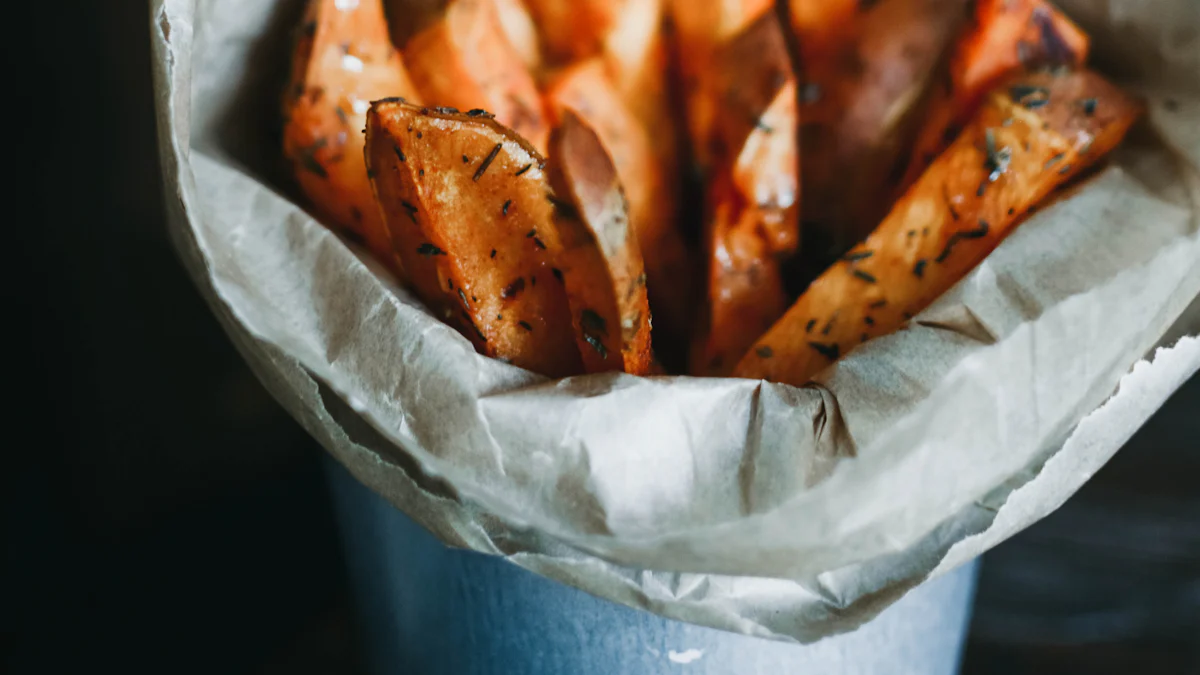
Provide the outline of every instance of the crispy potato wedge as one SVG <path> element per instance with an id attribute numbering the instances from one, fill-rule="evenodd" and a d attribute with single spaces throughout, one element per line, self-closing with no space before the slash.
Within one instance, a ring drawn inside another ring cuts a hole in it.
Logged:
<path id="1" fill-rule="evenodd" d="M 773 0 L 718 0 L 711 2 L 697 2 L 693 0 L 670 0 L 669 15 L 675 31 L 677 54 L 682 77 L 688 130 L 694 158 L 699 164 L 706 167 L 712 164 L 710 140 L 713 134 L 712 129 L 720 108 L 719 97 L 710 75 L 716 66 L 715 59 L 719 48 L 756 20 L 773 11 Z"/>
<path id="2" fill-rule="evenodd" d="M 551 138 L 550 183 L 558 199 L 567 203 L 555 211 L 555 222 L 562 247 L 557 259 L 571 310 L 576 339 L 586 372 L 622 371 L 635 374 L 649 374 L 653 365 L 647 279 L 636 235 L 630 222 L 629 208 L 617 171 L 598 135 L 570 110 L 565 110 Z"/>
<path id="3" fill-rule="evenodd" d="M 311 0 L 293 56 L 291 84 L 284 100 L 284 154 L 293 164 L 297 181 L 321 217 L 362 237 L 377 258 L 399 275 L 403 271 L 392 249 L 390 237 L 376 206 L 363 160 L 363 130 L 369 101 L 388 96 L 412 96 L 415 92 L 399 55 L 390 43 L 380 0 L 365 0 L 345 10 L 335 0 Z"/>
<path id="4" fill-rule="evenodd" d="M 537 86 L 521 55 L 505 35 L 494 0 L 451 0 L 440 15 L 406 44 L 404 53 L 411 77 L 424 101 L 434 105 L 462 109 L 482 109 L 490 111 L 500 123 L 511 128 L 544 154 L 549 132 Z"/>
<path id="5" fill-rule="evenodd" d="M 603 51 L 607 37 L 614 29 L 627 5 L 635 4 L 643 0 L 524 0 L 535 23 L 539 27 L 544 50 L 548 59 L 556 63 L 567 63 L 597 55 Z"/>
<path id="6" fill-rule="evenodd" d="M 692 349 L 692 373 L 708 375 L 727 375 L 756 338 L 780 316 L 786 305 L 779 260 L 793 252 L 798 243 L 799 177 L 797 101 L 795 81 L 777 15 L 769 10 L 713 52 L 712 70 L 705 74 L 717 103 L 707 139 L 696 139 L 696 143 L 707 142 L 707 154 L 713 161 L 706 187 L 706 239 L 708 258 L 707 321 Z"/>
<path id="7" fill-rule="evenodd" d="M 905 175 L 898 187 L 900 193 L 912 184 L 953 139 L 987 92 L 999 81 L 1023 68 L 1047 65 L 1066 65 L 1080 67 L 1086 62 L 1091 40 L 1068 18 L 1044 0 L 977 0 L 973 21 L 959 38 L 949 62 L 949 76 L 936 83 L 933 99 L 925 113 Z"/>
<path id="8" fill-rule="evenodd" d="M 630 216 L 644 258 L 652 308 L 660 329 L 666 332 L 668 341 L 682 340 L 692 325 L 692 271 L 688 253 L 680 233 L 677 220 L 677 201 L 671 178 L 657 161 L 652 143 L 645 129 L 625 103 L 612 81 L 604 62 L 598 57 L 580 62 L 563 70 L 547 89 L 546 96 L 552 119 L 560 125 L 568 112 L 574 113 L 595 132 L 612 160 L 629 201 Z"/>
<path id="9" fill-rule="evenodd" d="M 542 67 L 541 54 L 541 46 L 536 26 L 525 4 L 520 0 L 493 0 L 496 6 L 500 23 L 504 34 L 520 56 L 523 63 L 530 72 L 536 72 Z"/>
<path id="10" fill-rule="evenodd" d="M 480 352 L 551 377 L 561 377 L 583 372 L 566 293 L 554 270 L 555 259 L 561 251 L 540 154 L 522 138 L 484 113 L 454 113 L 441 109 L 422 108 L 396 99 L 374 102 L 367 118 L 367 161 L 380 208 L 415 288 L 437 315 L 456 325 Z"/>
<path id="11" fill-rule="evenodd" d="M 824 6 L 827 0 L 792 0 L 790 7 L 800 63 L 803 179 L 804 202 L 802 220 L 812 226 L 817 239 L 828 242 L 834 255 L 863 239 L 887 212 L 895 184 L 908 159 L 906 151 L 915 132 L 922 101 L 926 100 L 936 67 L 965 15 L 964 0 L 880 0 L 874 3 L 858 3 L 851 13 L 841 1 Z"/>
<path id="12" fill-rule="evenodd" d="M 1142 111 L 1138 103 L 1093 72 L 1060 70 L 1021 74 L 988 93 L 969 125 L 896 205 L 874 233 L 819 278 L 776 325 L 754 345 L 735 370 L 736 376 L 802 385 L 822 369 L 869 338 L 894 331 L 968 273 L 1051 191 L 1080 173 L 1114 147 Z"/>

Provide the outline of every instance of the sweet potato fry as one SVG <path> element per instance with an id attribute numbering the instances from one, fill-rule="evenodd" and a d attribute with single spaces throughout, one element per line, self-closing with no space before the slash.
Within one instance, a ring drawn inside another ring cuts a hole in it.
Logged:
<path id="1" fill-rule="evenodd" d="M 566 68 L 547 89 L 546 97 L 552 118 L 559 125 L 568 110 L 578 115 L 597 135 L 613 162 L 629 201 L 630 217 L 644 258 L 652 307 L 659 329 L 665 331 L 669 340 L 681 340 L 691 326 L 691 265 L 677 223 L 677 203 L 670 176 L 656 160 L 653 146 L 646 131 L 626 105 L 614 85 L 602 60 L 597 57 Z"/>
<path id="2" fill-rule="evenodd" d="M 500 25 L 506 37 L 515 49 L 527 69 L 531 72 L 537 72 L 541 67 L 541 46 L 536 27 L 528 10 L 522 0 L 493 0 L 497 9 Z"/>
<path id="3" fill-rule="evenodd" d="M 617 171 L 596 133 L 568 108 L 551 138 L 550 183 L 559 200 L 567 203 L 556 209 L 555 220 L 562 249 L 557 258 L 571 310 L 576 338 L 586 372 L 622 371 L 637 374 L 649 374 L 653 363 L 647 281 L 637 239 L 629 219 L 629 209 Z"/>
<path id="4" fill-rule="evenodd" d="M 367 162 L 381 210 L 416 290 L 440 317 L 457 324 L 480 352 L 554 378 L 582 372 L 565 290 L 554 271 L 554 262 L 561 249 L 548 197 L 542 157 L 531 145 L 484 113 L 459 113 L 419 107 L 397 99 L 374 102 L 367 119 Z"/>
<path id="5" fill-rule="evenodd" d="M 847 3 L 824 0 L 792 0 L 789 7 L 799 53 L 802 132 L 800 145 L 804 170 L 802 220 L 814 227 L 815 240 L 827 242 L 835 255 L 863 238 L 887 212 L 893 187 L 909 157 L 905 152 L 918 124 L 919 103 L 926 99 L 936 65 L 965 16 L 963 0 L 884 0 L 847 7 Z"/>
<path id="6" fill-rule="evenodd" d="M 704 75 L 716 103 L 707 138 L 694 139 L 695 146 L 704 143 L 713 162 L 706 187 L 706 239 L 708 258 L 708 323 L 700 332 L 692 352 L 692 371 L 697 374 L 726 375 L 758 335 L 777 319 L 787 304 L 778 259 L 794 251 L 798 238 L 799 169 L 796 145 L 796 87 L 781 28 L 774 12 L 769 10 L 713 52 L 712 69 Z"/>
<path id="7" fill-rule="evenodd" d="M 692 142 L 692 152 L 696 161 L 703 166 L 709 166 L 713 161 L 710 155 L 709 140 L 712 135 L 712 127 L 719 108 L 719 96 L 716 92 L 710 75 L 716 66 L 715 55 L 721 46 L 756 20 L 773 11 L 773 0 L 719 0 L 711 2 L 698 2 L 694 0 L 670 0 L 669 15 L 675 30 L 676 42 L 686 104 L 688 134 Z"/>
<path id="8" fill-rule="evenodd" d="M 972 120 L 951 146 L 933 163 L 871 235 L 813 283 L 790 310 L 743 358 L 734 375 L 799 385 L 867 339 L 893 331 L 951 287 L 981 261 L 1046 194 L 1077 175 L 1115 146 L 1141 112 L 1140 105 L 1094 72 L 1057 70 L 1021 74 L 988 93 Z"/>
<path id="9" fill-rule="evenodd" d="M 377 258 L 399 275 L 403 271 L 392 249 L 390 237 L 376 207 L 363 160 L 363 130 L 369 101 L 388 96 L 412 96 L 415 92 L 399 55 L 391 46 L 380 0 L 364 0 L 348 9 L 333 0 L 311 0 L 293 56 L 291 84 L 284 100 L 284 153 L 293 165 L 298 183 L 323 219 L 360 235 Z"/>
<path id="10" fill-rule="evenodd" d="M 509 127 L 525 138 L 540 152 L 544 152 L 549 133 L 537 87 L 520 54 L 505 35 L 494 0 L 452 0 L 440 15 L 406 44 L 404 54 L 412 79 L 425 103 L 461 109 L 482 109 L 490 111 L 500 123 Z"/>
<path id="11" fill-rule="evenodd" d="M 978 105 L 981 98 L 999 81 L 1025 67 L 1048 65 L 1082 66 L 1086 61 L 1091 40 L 1064 15 L 1044 0 L 976 0 L 974 20 L 959 38 L 949 63 L 949 76 L 936 84 L 934 96 L 924 116 L 905 175 L 898 187 L 899 194 L 908 188 L 957 135 L 958 131 Z"/>

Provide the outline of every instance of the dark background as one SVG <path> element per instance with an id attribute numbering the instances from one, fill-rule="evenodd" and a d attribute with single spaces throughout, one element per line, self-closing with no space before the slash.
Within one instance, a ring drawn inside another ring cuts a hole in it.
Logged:
<path id="1" fill-rule="evenodd" d="M 179 265 L 165 237 L 149 74 L 148 12 L 143 1 L 84 2 L 20 3 L 10 18 L 5 61 L 16 75 L 9 98 L 8 162 L 19 180 L 8 195 L 8 229 L 18 240 L 6 266 L 5 303 L 17 316 L 5 324 L 16 339 L 7 354 L 17 373 L 6 429 L 3 626 L 5 673 L 93 672 L 359 673 L 352 608 L 316 444 L 272 401 L 239 359 Z M 1200 671 L 1200 409 L 1200 379 L 1196 378 L 1066 507 L 986 557 L 965 668 L 966 673 L 1196 673 Z"/>

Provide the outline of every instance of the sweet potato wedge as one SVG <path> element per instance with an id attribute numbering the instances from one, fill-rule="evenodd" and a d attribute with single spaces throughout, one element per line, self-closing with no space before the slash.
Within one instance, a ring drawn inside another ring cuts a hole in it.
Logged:
<path id="1" fill-rule="evenodd" d="M 720 0 L 713 2 L 697 2 L 693 0 L 669 0 L 669 16 L 675 31 L 675 40 L 683 85 L 688 130 L 694 158 L 700 165 L 707 167 L 713 163 L 710 151 L 712 128 L 719 109 L 719 98 L 710 74 L 716 66 L 715 55 L 720 47 L 756 20 L 773 11 L 772 0 Z"/>
<path id="2" fill-rule="evenodd" d="M 716 105 L 707 138 L 694 139 L 694 146 L 705 142 L 711 163 L 706 186 L 706 240 L 708 258 L 707 319 L 692 350 L 692 373 L 708 375 L 726 375 L 757 337 L 780 316 L 786 305 L 779 260 L 794 251 L 798 241 L 799 169 L 796 141 L 798 124 L 795 81 L 777 15 L 769 10 L 713 52 L 712 69 L 704 75 Z"/>
<path id="3" fill-rule="evenodd" d="M 959 38 L 948 64 L 949 76 L 940 80 L 935 86 L 933 99 L 925 113 L 909 163 L 898 189 L 900 193 L 912 184 L 953 139 L 987 92 L 999 81 L 1023 68 L 1050 65 L 1082 66 L 1087 60 L 1091 40 L 1074 23 L 1045 0 L 976 0 L 974 19 Z"/>
<path id="4" fill-rule="evenodd" d="M 1094 72 L 1061 70 L 1019 74 L 988 94 L 971 121 L 946 152 L 939 156 L 871 235 L 813 283 L 784 317 L 745 354 L 734 375 L 799 385 L 864 341 L 895 330 L 974 268 L 1047 194 L 1098 160 L 1120 141 L 1141 110 L 1140 105 Z"/>
<path id="5" fill-rule="evenodd" d="M 560 125 L 568 111 L 580 117 L 598 136 L 603 147 L 611 157 L 628 199 L 630 216 L 644 258 L 652 308 L 660 330 L 665 331 L 668 341 L 682 340 L 691 326 L 691 294 L 692 272 L 687 249 L 681 236 L 677 220 L 677 201 L 671 177 L 657 160 L 649 135 L 618 92 L 602 59 L 596 57 L 568 67 L 562 71 L 547 89 L 546 98 L 553 122 Z"/>
<path id="6" fill-rule="evenodd" d="M 597 134 L 569 109 L 564 111 L 551 139 L 551 155 L 548 163 L 551 185 L 561 205 L 555 209 L 555 222 L 562 247 L 557 259 L 570 306 L 576 339 L 586 372 L 622 371 L 637 374 L 650 373 L 653 363 L 647 281 L 637 239 L 629 218 L 629 209 L 616 168 Z"/>
<path id="7" fill-rule="evenodd" d="M 530 72 L 537 72 L 541 67 L 541 46 L 536 26 L 525 4 L 520 0 L 493 0 L 496 6 L 500 25 L 505 36 L 520 56 L 523 63 Z"/>
<path id="8" fill-rule="evenodd" d="M 311 0 L 293 55 L 291 84 L 285 97 L 283 143 L 285 155 L 293 164 L 297 181 L 321 217 L 362 237 L 375 256 L 397 274 L 403 272 L 392 249 L 390 237 L 376 207 L 363 160 L 363 131 L 369 101 L 388 96 L 413 96 L 414 90 L 398 52 L 391 47 L 380 0 L 364 0 L 348 9 L 333 0 Z"/>
<path id="9" fill-rule="evenodd" d="M 457 327 L 482 353 L 551 377 L 569 376 L 583 371 L 565 291 L 554 270 L 555 259 L 561 251 L 540 154 L 525 140 L 484 113 L 462 113 L 419 107 L 397 99 L 374 102 L 367 118 L 367 162 L 381 210 L 416 291 L 436 313 Z"/>
<path id="10" fill-rule="evenodd" d="M 893 186 L 907 162 L 909 141 L 915 133 L 922 101 L 926 100 L 937 64 L 965 17 L 964 0 L 881 0 L 849 7 L 838 1 L 825 6 L 826 0 L 793 0 L 790 5 L 799 53 L 801 91 L 801 152 L 804 169 L 802 218 L 834 256 L 864 238 L 886 213 L 894 190 Z"/>
<path id="11" fill-rule="evenodd" d="M 544 154 L 549 133 L 540 97 L 533 76 L 526 67 L 521 55 L 505 35 L 494 0 L 451 0 L 440 15 L 406 44 L 404 54 L 412 79 L 424 101 L 434 105 L 464 110 L 479 109 L 490 111 L 500 123 L 511 128 Z"/>

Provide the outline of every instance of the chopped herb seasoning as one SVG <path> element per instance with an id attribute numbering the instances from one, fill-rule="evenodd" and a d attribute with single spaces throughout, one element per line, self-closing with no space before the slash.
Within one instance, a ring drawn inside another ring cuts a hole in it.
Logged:
<path id="1" fill-rule="evenodd" d="M 394 146 L 394 151 L 396 155 L 400 162 L 405 163 L 407 160 L 406 156 L 398 144 Z"/>
<path id="2" fill-rule="evenodd" d="M 532 286 L 536 286 L 537 281 L 537 277 L 535 275 L 531 275 L 530 280 L 530 285 Z"/>
<path id="3" fill-rule="evenodd" d="M 875 309 L 881 308 L 887 305 L 887 299 L 881 299 L 874 302 L 869 305 L 870 308 Z"/>
<path id="4" fill-rule="evenodd" d="M 477 182 L 484 174 L 501 149 L 503 144 L 498 143 L 493 148 L 480 165 L 473 176 L 473 181 Z"/>
<path id="5" fill-rule="evenodd" d="M 989 171 L 988 182 L 994 182 L 1008 170 L 1012 155 L 1011 149 L 1007 147 L 997 148 L 993 129 L 989 128 L 985 131 L 986 154 L 984 167 Z"/>
<path id="6" fill-rule="evenodd" d="M 322 178 L 328 178 L 328 174 L 323 165 L 317 161 L 314 155 L 315 151 L 323 147 L 326 143 L 325 138 L 317 140 L 313 145 L 299 150 L 299 159 L 302 167 L 306 170 Z"/>
<path id="7" fill-rule="evenodd" d="M 903 318 L 907 320 L 911 320 L 913 317 L 913 315 L 907 311 L 903 313 Z"/>
<path id="8" fill-rule="evenodd" d="M 542 250 L 546 250 L 546 245 L 537 237 L 533 237 L 533 242 L 538 248 Z"/>
<path id="9" fill-rule="evenodd" d="M 869 273 L 859 269 L 853 269 L 852 272 L 853 276 L 866 282 L 873 284 L 877 282 L 876 277 Z"/>
<path id="10" fill-rule="evenodd" d="M 497 254 L 497 250 L 493 248 L 490 253 L 490 257 L 494 259 L 495 258 Z"/>
<path id="11" fill-rule="evenodd" d="M 1034 101 L 1041 101 L 1043 106 L 1047 102 L 1050 93 L 1048 89 L 1044 87 L 1028 85 L 1016 85 L 1009 88 L 1009 92 L 1011 100 L 1028 108 L 1030 103 Z"/>
<path id="12" fill-rule="evenodd" d="M 607 349 L 599 339 L 589 334 L 585 334 L 584 337 L 585 341 L 600 355 L 601 359 L 608 359 L 608 353 Z"/>
<path id="13" fill-rule="evenodd" d="M 961 126 L 954 124 L 950 124 L 943 130 L 942 139 L 943 143 L 950 144 L 958 137 L 962 130 Z"/>
<path id="14" fill-rule="evenodd" d="M 435 108 L 436 112 L 443 114 L 458 114 L 460 111 L 456 108 L 446 106 L 448 107 L 439 107 Z"/>
<path id="15" fill-rule="evenodd" d="M 912 238 L 916 236 L 917 232 L 916 230 L 909 230 L 906 235 L 910 238 Z"/>
<path id="16" fill-rule="evenodd" d="M 462 160 L 463 164 L 467 164 L 470 162 L 470 158 L 465 154 L 462 155 Z"/>
<path id="17" fill-rule="evenodd" d="M 769 346 L 761 346 L 756 348 L 755 352 L 760 358 L 767 359 L 772 358 L 774 355 L 773 349 Z"/>
<path id="18" fill-rule="evenodd" d="M 754 121 L 754 125 L 756 129 L 760 130 L 767 134 L 770 134 L 774 132 L 774 128 L 768 125 L 760 118 L 759 118 Z"/>
<path id="19" fill-rule="evenodd" d="M 368 178 L 371 179 L 375 178 L 376 174 L 374 170 L 369 168 L 368 168 L 366 173 Z"/>
<path id="20" fill-rule="evenodd" d="M 821 332 L 822 335 L 829 335 L 838 317 L 840 311 L 835 311 L 830 318 L 828 322 L 824 327 Z"/>
<path id="21" fill-rule="evenodd" d="M 419 169 L 418 174 L 419 177 L 424 177 L 425 173 L 425 171 L 422 167 L 422 169 Z"/>
<path id="22" fill-rule="evenodd" d="M 873 255 L 873 250 L 863 250 L 861 251 L 853 252 L 849 253 L 843 257 L 843 260 L 847 262 L 853 262 L 867 259 Z"/>
<path id="23" fill-rule="evenodd" d="M 478 327 L 467 312 L 463 311 L 462 315 L 464 319 L 470 326 L 481 341 L 486 342 L 487 338 Z"/>
<path id="24" fill-rule="evenodd" d="M 458 294 L 463 304 L 469 306 L 466 296 L 463 290 L 460 287 L 458 290 Z"/>
<path id="25" fill-rule="evenodd" d="M 1097 98 L 1086 98 L 1081 101 L 1081 105 L 1086 116 L 1090 117 L 1094 115 L 1097 104 Z"/>
<path id="26" fill-rule="evenodd" d="M 809 320 L 806 325 L 805 329 L 806 333 L 810 333 L 817 323 L 817 319 L 814 318 Z"/>
<path id="27" fill-rule="evenodd" d="M 469 110 L 466 114 L 471 117 L 492 117 L 492 115 L 483 109 L 476 108 Z"/>
<path id="28" fill-rule="evenodd" d="M 531 163 L 524 166 L 513 175 L 520 176 L 527 172 L 533 167 L 533 163 Z"/>
<path id="29" fill-rule="evenodd" d="M 983 197 L 986 191 L 987 186 L 989 181 L 985 178 L 980 184 L 976 192 L 976 197 Z"/>
<path id="30" fill-rule="evenodd" d="M 420 245 L 417 249 L 418 254 L 426 256 L 445 255 L 445 252 L 435 245 L 427 242 Z"/>
<path id="31" fill-rule="evenodd" d="M 1068 163 L 1061 168 L 1058 172 L 1059 175 L 1065 175 L 1071 171 L 1072 165 Z"/>
<path id="32" fill-rule="evenodd" d="M 1078 151 L 1080 155 L 1086 155 L 1090 153 L 1092 148 L 1092 142 L 1088 141 Z"/>
<path id="33" fill-rule="evenodd" d="M 417 139 L 422 139 L 423 137 L 423 132 L 419 130 L 418 130 L 416 134 Z"/>
<path id="34" fill-rule="evenodd" d="M 945 261 L 959 241 L 973 239 L 977 239 L 985 237 L 989 231 L 989 223 L 984 220 L 978 220 L 979 225 L 977 229 L 965 231 L 961 231 L 953 233 L 943 250 L 935 260 L 939 264 Z"/>
<path id="35" fill-rule="evenodd" d="M 924 259 L 919 259 L 915 264 L 913 270 L 913 274 L 918 278 L 923 278 L 923 274 L 928 261 Z"/>
<path id="36" fill-rule="evenodd" d="M 826 358 L 832 361 L 836 361 L 840 355 L 840 350 L 838 344 L 828 344 L 809 341 L 808 345 L 813 349 Z"/>
<path id="37" fill-rule="evenodd" d="M 1008 216 L 1009 214 L 1010 216 L 1015 214 L 1015 209 L 1016 208 L 1010 207 L 1007 212 Z"/>
<path id="38" fill-rule="evenodd" d="M 875 325 L 875 321 L 872 317 L 868 316 L 864 317 L 864 319 L 865 325 L 871 326 Z"/>
<path id="39" fill-rule="evenodd" d="M 563 274 L 561 270 L 557 268 L 552 268 L 552 273 L 559 282 L 563 282 Z"/>
<path id="40" fill-rule="evenodd" d="M 347 115 L 344 109 L 339 105 L 335 107 L 335 112 L 339 119 L 343 125 L 349 124 Z"/>
<path id="41" fill-rule="evenodd" d="M 406 201 L 402 200 L 401 204 L 408 214 L 411 220 L 415 223 L 417 222 L 416 215 L 417 211 L 418 211 L 417 207 Z"/>
<path id="42" fill-rule="evenodd" d="M 533 238 L 537 236 L 537 232 L 536 227 L 535 229 L 531 229 L 525 236 L 527 237 L 525 238 Z"/>
<path id="43" fill-rule="evenodd" d="M 501 297 L 504 298 L 512 298 L 524 290 L 526 283 L 524 277 L 519 277 L 502 290 Z"/>
<path id="44" fill-rule="evenodd" d="M 533 329 L 532 325 L 527 322 L 523 320 L 518 322 L 518 325 L 527 331 L 531 332 Z"/>
<path id="45" fill-rule="evenodd" d="M 1063 159 L 1066 153 L 1059 153 L 1049 159 L 1044 165 L 1043 170 L 1048 170 L 1051 168 Z"/>
<path id="46" fill-rule="evenodd" d="M 514 200 L 510 199 L 505 201 L 502 207 L 502 216 L 507 216 Z"/>
<path id="47" fill-rule="evenodd" d="M 810 104 L 818 102 L 822 96 L 822 90 L 820 85 L 814 82 L 810 82 L 802 85 L 800 89 L 800 102 L 803 104 Z"/>
<path id="48" fill-rule="evenodd" d="M 584 309 L 581 313 L 581 324 L 585 330 L 598 333 L 603 335 L 607 335 L 607 327 L 605 319 L 596 312 L 590 309 Z"/>
<path id="49" fill-rule="evenodd" d="M 401 97 L 385 97 L 374 101 L 371 103 L 406 103 L 405 99 Z"/>

